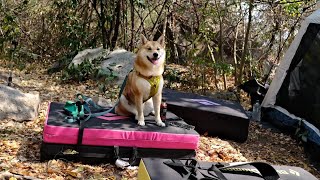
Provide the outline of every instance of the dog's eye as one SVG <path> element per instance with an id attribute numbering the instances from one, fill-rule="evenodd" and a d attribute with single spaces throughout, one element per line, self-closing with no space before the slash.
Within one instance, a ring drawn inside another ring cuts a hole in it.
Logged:
<path id="1" fill-rule="evenodd" d="M 151 51 L 153 49 L 150 47 L 147 49 Z"/>
<path id="2" fill-rule="evenodd" d="M 158 52 L 160 49 L 161 48 L 157 48 Z"/>

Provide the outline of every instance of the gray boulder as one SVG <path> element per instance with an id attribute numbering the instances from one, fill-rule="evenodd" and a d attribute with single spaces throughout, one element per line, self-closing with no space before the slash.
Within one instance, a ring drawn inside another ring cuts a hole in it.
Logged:
<path id="1" fill-rule="evenodd" d="M 80 52 L 75 56 L 69 66 L 72 64 L 76 65 L 76 66 L 80 64 L 86 59 L 92 62 L 92 60 L 101 58 L 102 59 L 101 66 L 102 70 L 103 70 L 108 74 L 112 74 L 116 75 L 116 84 L 121 85 L 126 76 L 133 67 L 133 63 L 136 56 L 135 54 L 124 49 L 117 49 L 109 53 L 109 50 L 106 50 L 101 47 L 99 48 L 91 49 L 87 49 Z"/>
<path id="2" fill-rule="evenodd" d="M 112 72 L 117 75 L 117 82 L 115 82 L 119 85 L 121 85 L 126 76 L 133 67 L 134 60 L 136 56 L 135 54 L 124 49 L 119 49 L 112 51 L 106 58 L 106 60 L 102 61 L 101 66 L 101 67 L 103 70 Z"/>
<path id="3" fill-rule="evenodd" d="M 19 121 L 29 120 L 33 120 L 37 117 L 38 113 L 38 109 L 40 102 L 40 97 L 38 92 L 30 93 L 24 93 L 14 88 L 3 85 L 0 84 L 0 120 L 5 119 L 11 119 Z"/>
<path id="4" fill-rule="evenodd" d="M 93 49 L 86 49 L 82 51 L 79 52 L 73 59 L 69 66 L 72 64 L 74 64 L 76 66 L 80 64 L 86 59 L 92 62 L 92 60 L 100 58 L 107 55 L 109 52 L 109 50 L 104 49 L 101 47 Z"/>

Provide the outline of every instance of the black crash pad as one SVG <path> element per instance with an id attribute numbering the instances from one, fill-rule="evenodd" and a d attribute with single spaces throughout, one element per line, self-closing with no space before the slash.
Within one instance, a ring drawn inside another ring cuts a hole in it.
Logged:
<path id="1" fill-rule="evenodd" d="M 179 161 L 170 159 L 148 158 L 142 158 L 139 165 L 138 175 L 138 179 L 151 180 L 167 180 L 196 179 L 223 179 L 218 177 L 221 173 L 226 179 L 231 180 L 253 180 L 274 179 L 278 178 L 284 180 L 316 180 L 317 178 L 307 171 L 299 167 L 291 166 L 287 166 L 271 165 L 266 163 L 254 162 L 247 164 L 242 163 L 238 163 L 237 167 L 234 162 L 231 168 L 232 164 L 209 162 L 204 162 L 198 161 L 194 169 L 190 168 L 193 166 L 190 159 L 188 160 L 181 160 Z M 174 165 L 173 161 L 181 164 L 178 165 Z"/>
<path id="2" fill-rule="evenodd" d="M 195 130 L 199 133 L 202 134 L 206 133 L 211 136 L 216 136 L 240 142 L 246 141 L 248 134 L 249 119 L 245 112 L 243 108 L 239 103 L 217 99 L 205 96 L 197 95 L 197 94 L 181 92 L 169 89 L 164 89 L 163 94 L 163 98 L 167 100 L 168 110 L 174 113 L 178 116 L 184 119 L 187 123 L 195 126 Z"/>

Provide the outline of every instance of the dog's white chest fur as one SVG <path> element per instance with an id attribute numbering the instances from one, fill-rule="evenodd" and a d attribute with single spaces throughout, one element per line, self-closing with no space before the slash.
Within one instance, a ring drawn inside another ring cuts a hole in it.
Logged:
<path id="1" fill-rule="evenodd" d="M 149 82 L 146 80 L 142 78 L 138 78 L 136 82 L 138 87 L 139 87 L 140 90 L 143 95 L 143 99 L 147 99 L 149 96 L 151 90 L 151 86 Z"/>

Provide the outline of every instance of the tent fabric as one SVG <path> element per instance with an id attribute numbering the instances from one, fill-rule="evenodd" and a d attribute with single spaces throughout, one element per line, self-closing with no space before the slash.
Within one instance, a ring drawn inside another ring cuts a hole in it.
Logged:
<path id="1" fill-rule="evenodd" d="M 309 122 L 288 112 L 287 110 L 279 106 L 274 106 L 274 108 L 267 108 L 265 115 L 267 120 L 271 122 L 281 129 L 287 132 L 297 133 L 296 132 L 296 131 L 299 126 L 299 122 L 301 123 L 300 128 L 308 132 L 306 135 L 308 142 L 312 142 L 318 146 L 320 146 L 320 133 L 319 129 Z"/>
<path id="2" fill-rule="evenodd" d="M 307 153 L 308 151 L 313 159 L 319 160 L 320 144 L 320 75 L 319 71 L 320 67 L 320 9 L 318 9 L 305 19 L 302 23 L 298 33 L 288 49 L 276 71 L 275 76 L 263 100 L 261 105 L 263 107 L 263 119 L 268 121 L 285 131 L 293 133 L 304 140 L 306 137 L 308 142 L 304 143 Z"/>
<path id="3" fill-rule="evenodd" d="M 270 122 L 275 125 L 282 130 L 286 132 L 293 133 L 295 133 L 297 126 L 298 128 L 299 121 L 302 121 L 302 119 L 290 113 L 285 109 L 279 106 L 274 106 L 274 108 L 267 108 L 264 112 L 264 119 Z"/>
<path id="4" fill-rule="evenodd" d="M 318 111 L 320 106 L 320 75 L 319 71 L 320 67 L 320 24 L 311 23 L 308 27 L 292 60 L 289 68 L 287 71 L 287 75 L 284 80 L 279 91 L 277 93 L 275 105 L 281 106 L 297 116 L 298 116 L 307 120 L 320 128 L 320 124 L 319 120 L 320 115 Z"/>
<path id="5" fill-rule="evenodd" d="M 320 9 L 318 10 L 317 10 L 305 19 L 302 23 L 298 33 L 288 49 L 283 59 L 277 69 L 274 79 L 271 84 L 267 93 L 262 103 L 262 107 L 272 107 L 274 106 L 276 102 L 276 98 L 279 91 L 283 82 L 286 77 L 287 73 L 288 68 L 289 69 L 291 62 L 294 57 L 302 39 L 306 32 L 309 25 L 309 24 L 313 23 L 316 24 L 320 24 Z"/>

